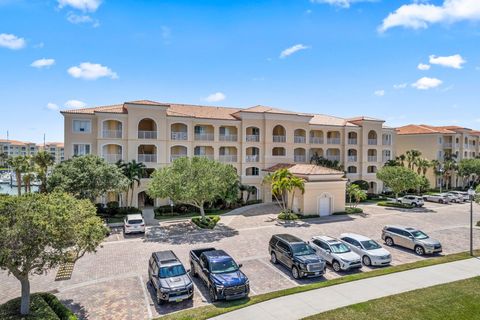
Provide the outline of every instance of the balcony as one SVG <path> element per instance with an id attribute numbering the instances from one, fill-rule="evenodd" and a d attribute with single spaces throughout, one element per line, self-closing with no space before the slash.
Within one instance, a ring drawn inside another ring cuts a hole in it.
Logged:
<path id="1" fill-rule="evenodd" d="M 368 156 L 368 162 L 377 162 L 377 156 Z"/>
<path id="2" fill-rule="evenodd" d="M 382 158 L 383 162 L 386 162 L 392 160 L 392 158 L 393 157 L 384 155 Z"/>
<path id="3" fill-rule="evenodd" d="M 186 132 L 171 132 L 171 140 L 183 140 L 183 141 L 188 139 L 188 133 Z"/>
<path id="4" fill-rule="evenodd" d="M 294 136 L 294 143 L 305 143 L 306 141 L 306 137 L 302 136 Z"/>
<path id="5" fill-rule="evenodd" d="M 214 160 L 214 155 L 208 154 L 196 154 L 193 156 L 198 157 L 202 157 L 206 158 L 210 160 Z"/>
<path id="6" fill-rule="evenodd" d="M 123 159 L 121 154 L 103 154 L 103 156 L 102 156 L 105 161 L 109 163 L 115 163 Z"/>
<path id="7" fill-rule="evenodd" d="M 351 145 L 357 145 L 358 141 L 357 139 L 348 139 L 348 144 Z"/>
<path id="8" fill-rule="evenodd" d="M 451 148 L 453 147 L 453 143 L 451 142 L 445 142 L 444 144 L 443 142 L 443 147 L 446 148 Z"/>
<path id="9" fill-rule="evenodd" d="M 259 155 L 246 155 L 246 162 L 259 162 Z"/>
<path id="10" fill-rule="evenodd" d="M 339 163 L 340 159 L 340 156 L 338 155 L 328 155 L 327 154 L 326 159 L 332 161 L 338 161 Z"/>
<path id="11" fill-rule="evenodd" d="M 322 144 L 324 143 L 324 139 L 321 137 L 310 137 L 310 140 L 309 140 L 311 144 Z"/>
<path id="12" fill-rule="evenodd" d="M 328 144 L 340 144 L 340 138 L 328 138 L 327 141 Z"/>
<path id="13" fill-rule="evenodd" d="M 122 131 L 120 130 L 103 130 L 102 134 L 102 138 L 109 139 L 118 139 L 122 138 Z"/>
<path id="14" fill-rule="evenodd" d="M 295 155 L 294 158 L 294 162 L 305 163 L 306 161 L 306 156 L 304 155 Z"/>
<path id="15" fill-rule="evenodd" d="M 149 163 L 156 163 L 157 161 L 157 155 L 155 154 L 138 154 L 138 162 Z"/>
<path id="16" fill-rule="evenodd" d="M 219 161 L 222 162 L 237 162 L 237 155 L 220 155 L 219 157 Z"/>
<path id="17" fill-rule="evenodd" d="M 273 142 L 278 143 L 285 143 L 286 141 L 286 136 L 280 135 L 273 135 Z"/>
<path id="18" fill-rule="evenodd" d="M 228 141 L 233 142 L 237 141 L 237 135 L 235 134 L 226 134 L 224 135 L 220 135 L 219 138 L 220 141 Z"/>
<path id="19" fill-rule="evenodd" d="M 170 162 L 174 162 L 175 160 L 183 157 L 187 157 L 187 154 L 172 154 L 170 157 Z"/>
<path id="20" fill-rule="evenodd" d="M 157 131 L 147 131 L 139 130 L 138 133 L 138 139 L 157 139 Z"/>
<path id="21" fill-rule="evenodd" d="M 357 156 L 348 156 L 348 161 L 351 162 L 357 162 L 358 159 Z"/>
<path id="22" fill-rule="evenodd" d="M 195 140 L 198 141 L 213 141 L 214 139 L 214 134 L 212 133 L 196 133 L 195 136 Z"/>
<path id="23" fill-rule="evenodd" d="M 382 143 L 384 146 L 388 146 L 392 145 L 392 141 L 390 140 L 383 140 Z"/>
<path id="24" fill-rule="evenodd" d="M 260 135 L 246 135 L 246 142 L 259 142 L 260 140 Z"/>
<path id="25" fill-rule="evenodd" d="M 377 141 L 378 143 L 377 139 L 368 139 L 368 145 L 377 145 Z"/>

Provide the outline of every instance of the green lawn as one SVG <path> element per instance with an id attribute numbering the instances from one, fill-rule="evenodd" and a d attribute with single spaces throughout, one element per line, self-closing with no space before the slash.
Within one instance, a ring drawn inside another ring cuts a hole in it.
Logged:
<path id="1" fill-rule="evenodd" d="M 288 295 L 344 283 L 398 272 L 429 266 L 470 258 L 469 253 L 458 253 L 430 259 L 426 259 L 411 263 L 401 265 L 382 268 L 371 271 L 348 275 L 334 279 L 310 284 L 253 296 L 246 299 L 214 303 L 216 304 L 186 310 L 171 314 L 162 317 L 161 320 L 201 320 L 206 319 L 254 304 Z M 475 256 L 480 256 L 480 250 L 474 252 Z"/>
<path id="2" fill-rule="evenodd" d="M 431 320 L 438 319 L 448 319 L 463 320 L 480 319 L 480 277 L 470 279 L 413 291 L 365 302 L 326 312 L 309 317 L 304 319 L 313 320 L 368 320 L 373 319 L 380 320 L 427 319 Z"/>

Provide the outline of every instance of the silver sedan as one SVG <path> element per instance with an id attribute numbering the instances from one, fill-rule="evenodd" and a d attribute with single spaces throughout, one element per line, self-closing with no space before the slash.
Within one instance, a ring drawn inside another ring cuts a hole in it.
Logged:
<path id="1" fill-rule="evenodd" d="M 392 259 L 390 252 L 383 248 L 378 243 L 371 239 L 367 237 L 360 235 L 352 233 L 345 233 L 340 236 L 341 240 L 353 251 L 362 257 L 362 261 L 365 266 L 385 266 L 390 264 Z"/>

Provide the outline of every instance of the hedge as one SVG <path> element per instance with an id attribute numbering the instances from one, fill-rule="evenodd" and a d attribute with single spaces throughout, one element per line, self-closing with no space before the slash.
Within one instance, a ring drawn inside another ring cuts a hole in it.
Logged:
<path id="1" fill-rule="evenodd" d="M 27 317 L 20 315 L 20 306 L 21 298 L 16 298 L 11 300 L 0 306 L 0 319 L 5 320 L 59 320 L 75 320 L 79 319 L 52 294 L 48 293 L 36 293 L 31 295 L 30 309 L 30 313 Z"/>
<path id="2" fill-rule="evenodd" d="M 415 207 L 409 204 L 400 203 L 396 202 L 386 201 L 381 201 L 377 203 L 378 206 L 391 207 L 399 208 L 410 209 L 414 208 Z"/>

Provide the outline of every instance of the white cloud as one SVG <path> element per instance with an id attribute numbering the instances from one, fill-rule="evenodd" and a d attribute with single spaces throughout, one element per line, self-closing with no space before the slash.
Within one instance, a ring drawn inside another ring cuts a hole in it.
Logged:
<path id="1" fill-rule="evenodd" d="M 62 8 L 67 6 L 86 12 L 95 12 L 101 4 L 103 0 L 57 0 L 58 2 L 59 7 Z"/>
<path id="2" fill-rule="evenodd" d="M 59 110 L 59 106 L 57 104 L 49 102 L 46 107 L 49 109 L 54 111 Z"/>
<path id="3" fill-rule="evenodd" d="M 218 102 L 222 101 L 226 99 L 226 95 L 224 93 L 220 92 L 216 92 L 216 93 L 211 94 L 204 99 L 208 102 Z"/>
<path id="4" fill-rule="evenodd" d="M 376 90 L 375 92 L 374 90 L 374 95 L 380 97 L 384 96 L 385 94 L 385 90 Z"/>
<path id="5" fill-rule="evenodd" d="M 33 62 L 32 62 L 30 66 L 37 68 L 47 68 L 51 66 L 55 63 L 55 60 L 53 59 L 49 59 L 41 58 L 43 59 L 39 59 Z"/>
<path id="6" fill-rule="evenodd" d="M 424 77 L 419 79 L 414 83 L 413 82 L 412 87 L 414 87 L 420 90 L 426 90 L 434 88 L 440 86 L 443 82 L 440 80 L 436 78 L 435 78 Z"/>
<path id="7" fill-rule="evenodd" d="M 429 55 L 429 61 L 431 64 L 440 65 L 446 67 L 448 67 L 458 69 L 462 69 L 462 65 L 467 62 L 458 54 L 450 56 L 448 56 L 441 57 L 441 56 Z"/>
<path id="8" fill-rule="evenodd" d="M 418 64 L 417 68 L 420 70 L 425 71 L 430 69 L 431 67 L 430 65 L 421 63 L 419 64 Z"/>
<path id="9" fill-rule="evenodd" d="M 310 2 L 314 3 L 327 4 L 343 8 L 349 8 L 353 3 L 366 2 L 375 2 L 378 0 L 310 0 Z"/>
<path id="10" fill-rule="evenodd" d="M 67 71 L 72 77 L 76 78 L 80 78 L 88 80 L 95 80 L 102 77 L 108 77 L 112 79 L 117 79 L 118 75 L 109 68 L 100 64 L 96 64 L 88 62 L 83 62 L 78 66 L 74 66 L 68 69 Z"/>
<path id="11" fill-rule="evenodd" d="M 280 55 L 280 58 L 285 58 L 299 51 L 308 49 L 311 48 L 302 44 L 297 44 L 282 51 Z"/>
<path id="12" fill-rule="evenodd" d="M 70 23 L 75 24 L 92 24 L 93 27 L 98 27 L 100 24 L 98 20 L 92 18 L 91 16 L 87 15 L 78 15 L 71 12 L 70 11 L 67 15 L 67 19 Z"/>
<path id="13" fill-rule="evenodd" d="M 393 88 L 397 90 L 401 89 L 405 89 L 408 85 L 408 83 L 402 83 L 400 84 L 395 84 L 394 83 Z"/>
<path id="14" fill-rule="evenodd" d="M 0 33 L 0 47 L 4 47 L 9 49 L 16 50 L 24 48 L 26 45 L 26 41 L 22 38 L 20 38 L 15 35 L 2 33 L 1 35 Z"/>
<path id="15" fill-rule="evenodd" d="M 83 108 L 87 106 L 87 104 L 81 101 L 77 100 L 67 100 L 69 101 L 65 102 L 64 107 L 67 108 L 74 109 L 78 109 Z"/>
<path id="16" fill-rule="evenodd" d="M 403 5 L 394 12 L 389 14 L 383 21 L 381 26 L 379 27 L 379 31 L 383 32 L 391 28 L 398 27 L 402 27 L 414 29 L 423 29 L 428 28 L 429 25 L 436 23 L 452 23 L 464 20 L 468 20 L 472 21 L 476 20 L 480 20 L 480 1 L 476 0 L 444 0 L 443 5 L 437 5 L 426 3 L 418 3 L 418 1 L 414 3 Z"/>

